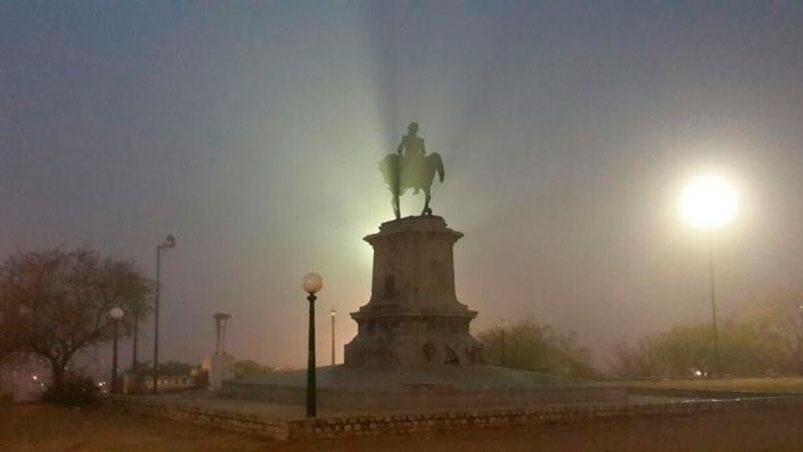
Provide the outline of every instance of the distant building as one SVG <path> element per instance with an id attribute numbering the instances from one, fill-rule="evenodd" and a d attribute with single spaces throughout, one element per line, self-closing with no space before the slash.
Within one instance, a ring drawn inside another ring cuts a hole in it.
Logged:
<path id="1" fill-rule="evenodd" d="M 208 386 L 208 378 L 206 372 L 196 368 L 187 371 L 167 370 L 160 370 L 157 379 L 158 390 L 161 392 L 177 392 L 192 389 L 202 388 Z M 152 391 L 153 385 L 153 370 L 142 370 L 138 372 L 126 372 L 123 376 L 123 393 L 139 393 Z"/>

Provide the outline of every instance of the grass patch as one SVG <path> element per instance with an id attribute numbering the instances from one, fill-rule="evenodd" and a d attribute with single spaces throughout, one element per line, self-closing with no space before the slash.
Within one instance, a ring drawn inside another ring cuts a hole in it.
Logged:
<path id="1" fill-rule="evenodd" d="M 659 380 L 625 380 L 617 383 L 625 386 L 670 389 L 697 390 L 726 391 L 771 393 L 786 394 L 803 394 L 803 377 L 756 377 L 754 378 L 695 379 Z"/>

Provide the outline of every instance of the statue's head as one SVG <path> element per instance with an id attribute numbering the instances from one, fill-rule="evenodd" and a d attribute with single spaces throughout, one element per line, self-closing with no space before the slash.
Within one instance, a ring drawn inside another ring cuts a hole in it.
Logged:
<path id="1" fill-rule="evenodd" d="M 411 122 L 408 127 L 408 133 L 411 135 L 415 135 L 417 132 L 419 128 L 419 126 L 417 122 Z"/>

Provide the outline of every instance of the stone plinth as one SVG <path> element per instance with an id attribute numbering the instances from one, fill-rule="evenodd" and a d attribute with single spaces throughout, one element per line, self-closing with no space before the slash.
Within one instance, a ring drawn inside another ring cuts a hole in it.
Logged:
<path id="1" fill-rule="evenodd" d="M 441 410 L 459 408 L 506 407 L 546 404 L 606 403 L 621 403 L 626 399 L 625 388 L 584 382 L 526 371 L 483 365 L 464 367 L 441 366 L 422 369 L 371 369 L 341 365 L 317 368 L 317 401 L 320 408 L 326 411 L 382 412 L 398 410 Z M 230 398 L 265 401 L 276 404 L 304 407 L 306 397 L 306 370 L 272 372 L 258 377 L 246 377 L 224 382 L 220 394 Z"/>
<path id="2" fill-rule="evenodd" d="M 406 217 L 381 224 L 379 232 L 364 238 L 374 249 L 372 294 L 369 302 L 351 316 L 358 324 L 358 334 L 345 348 L 345 365 L 351 367 L 392 368 L 413 368 L 447 366 L 464 367 L 482 363 L 481 345 L 469 334 L 469 323 L 477 314 L 458 301 L 455 294 L 453 246 L 463 235 L 447 227 L 443 218 L 437 216 Z"/>

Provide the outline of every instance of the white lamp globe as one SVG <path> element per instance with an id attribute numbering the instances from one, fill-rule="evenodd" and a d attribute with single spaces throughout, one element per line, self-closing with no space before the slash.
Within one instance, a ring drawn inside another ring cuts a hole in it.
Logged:
<path id="1" fill-rule="evenodd" d="M 111 308 L 109 312 L 110 317 L 115 320 L 118 320 L 122 318 L 124 314 L 124 312 L 120 307 L 116 306 L 112 308 Z"/>
<path id="2" fill-rule="evenodd" d="M 310 294 L 314 294 L 320 291 L 323 285 L 322 278 L 319 274 L 314 272 L 310 272 L 304 276 L 302 280 L 302 284 L 304 291 Z"/>
<path id="3" fill-rule="evenodd" d="M 725 225 L 731 222 L 736 214 L 737 206 L 737 195 L 733 186 L 720 176 L 716 175 L 703 175 L 692 180 L 683 190 L 680 201 L 680 212 L 684 219 L 691 225 L 700 229 L 714 229 Z"/>

